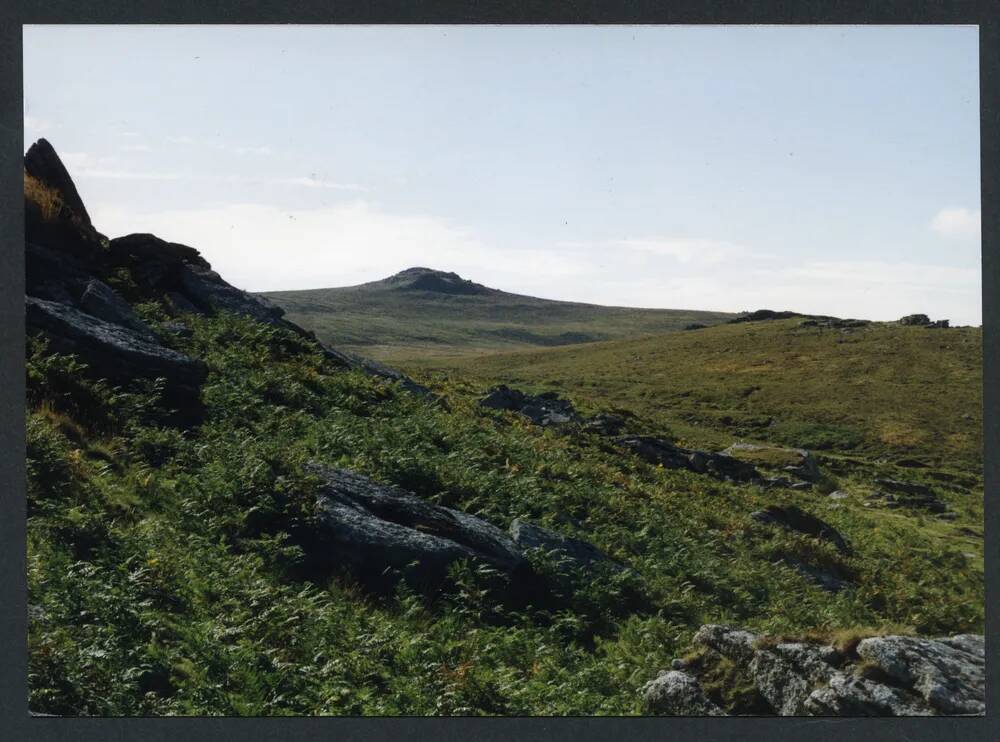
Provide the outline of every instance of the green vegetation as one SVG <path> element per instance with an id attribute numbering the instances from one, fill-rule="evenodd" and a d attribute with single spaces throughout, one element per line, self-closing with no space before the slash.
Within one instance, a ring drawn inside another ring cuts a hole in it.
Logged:
<path id="1" fill-rule="evenodd" d="M 619 308 L 548 300 L 502 292 L 465 281 L 461 286 L 470 293 L 450 293 L 447 286 L 425 285 L 413 280 L 410 274 L 426 269 L 411 269 L 388 279 L 352 287 L 267 293 L 263 295 L 285 309 L 289 320 L 315 332 L 320 340 L 341 349 L 388 362 L 408 356 L 465 355 L 539 347 L 547 347 L 663 333 L 684 328 L 691 323 L 716 324 L 736 315 L 692 310 Z M 428 270 L 423 275 L 454 276 Z"/>
<path id="2" fill-rule="evenodd" d="M 558 390 L 586 409 L 620 408 L 632 412 L 650 432 L 667 432 L 692 445 L 723 448 L 738 440 L 770 442 L 869 460 L 912 458 L 975 480 L 981 472 L 981 328 L 936 330 L 879 323 L 847 331 L 800 326 L 801 319 L 720 325 L 696 331 L 540 351 L 490 355 L 478 358 L 414 358 L 397 361 L 402 370 L 425 375 L 432 380 L 461 379 L 470 389 L 501 382 L 531 391 Z"/>
<path id="3" fill-rule="evenodd" d="M 51 354 L 39 340 L 29 346 L 27 423 L 30 704 L 40 713 L 105 715 L 162 714 L 628 714 L 640 712 L 638 689 L 684 651 L 700 624 L 719 621 L 787 635 L 902 624 L 922 633 L 983 631 L 978 331 L 875 327 L 851 333 L 797 329 L 794 321 L 726 326 L 654 338 L 459 361 L 408 363 L 433 383 L 443 403 L 409 395 L 392 384 L 329 366 L 315 345 L 290 332 L 233 317 L 184 316 L 192 337 L 169 336 L 174 347 L 208 363 L 205 422 L 193 430 L 165 427 L 157 383 L 118 388 L 86 380 L 76 359 Z M 310 459 L 347 467 L 506 527 L 518 516 L 589 541 L 635 570 L 632 576 L 596 579 L 560 611 L 505 608 L 471 565 L 454 570 L 454 589 L 429 600 L 402 589 L 385 599 L 366 594 L 347 575 L 306 573 L 296 535 L 310 526 L 317 483 L 302 468 Z M 639 416 L 632 422 L 687 440 L 727 445 L 742 436 L 825 448 L 831 483 L 852 495 L 832 510 L 820 494 L 730 484 L 691 472 L 653 468 L 594 434 L 537 428 L 518 415 L 479 408 L 474 402 L 492 379 L 539 389 L 558 388 L 586 411 L 623 407 Z M 918 471 L 934 485 L 958 518 L 951 523 L 910 511 L 863 507 L 872 475 L 898 473 L 890 458 L 904 451 L 934 465 Z M 845 558 L 832 545 L 752 521 L 750 512 L 772 503 L 797 505 L 820 515 L 851 541 L 855 555 Z M 778 561 L 788 555 L 853 573 L 857 587 L 831 595 Z M 620 608 L 632 580 L 648 595 L 648 607 L 629 613 Z M 156 304 L 137 306 L 155 328 L 164 317 Z M 735 705 L 754 706 L 748 690 L 726 690 Z"/>

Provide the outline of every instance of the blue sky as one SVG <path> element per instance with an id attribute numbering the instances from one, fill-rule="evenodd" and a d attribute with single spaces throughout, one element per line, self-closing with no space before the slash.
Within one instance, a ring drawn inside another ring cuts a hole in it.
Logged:
<path id="1" fill-rule="evenodd" d="M 352 285 L 419 264 L 454 272 L 515 293 L 616 305 L 741 310 L 765 307 L 881 319 L 918 311 L 964 324 L 980 324 L 978 29 L 972 27 L 576 27 L 28 26 L 24 30 L 26 144 L 44 135 L 63 156 L 99 229 L 110 236 L 145 230 L 198 248 L 228 281 L 250 291 Z"/>

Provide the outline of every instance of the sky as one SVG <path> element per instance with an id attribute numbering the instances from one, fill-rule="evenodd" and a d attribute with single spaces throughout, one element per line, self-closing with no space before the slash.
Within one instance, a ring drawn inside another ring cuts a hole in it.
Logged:
<path id="1" fill-rule="evenodd" d="M 45 136 L 62 156 L 98 229 L 111 237 L 142 231 L 196 247 L 229 283 L 253 291 L 355 285 L 417 265 L 446 270 L 492 287 L 547 298 L 626 306 L 740 311 L 767 308 L 889 321 L 917 311 L 960 324 L 981 324 L 978 31 L 974 26 L 693 27 L 689 26 L 290 26 L 26 26 L 24 30 L 25 147 Z"/>

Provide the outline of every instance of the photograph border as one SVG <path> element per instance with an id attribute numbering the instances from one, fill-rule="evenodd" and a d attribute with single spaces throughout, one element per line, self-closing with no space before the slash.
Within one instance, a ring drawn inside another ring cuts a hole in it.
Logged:
<path id="1" fill-rule="evenodd" d="M 893 2 L 737 2 L 682 0 L 671 2 L 551 2 L 406 2 L 402 0 L 343 3 L 301 0 L 289 8 L 284 0 L 216 1 L 209 7 L 201 0 L 172 0 L 83 2 L 8 0 L 0 10 L 0 125 L 4 133 L 0 156 L 1 231 L 4 246 L 0 254 L 0 495 L 0 544 L 5 552 L 0 562 L 0 728 L 10 740 L 187 740 L 303 740 L 331 736 L 347 740 L 511 740 L 572 739 L 576 742 L 611 738 L 822 740 L 1000 740 L 1000 669 L 992 637 L 1000 636 L 997 611 L 990 610 L 990 596 L 997 596 L 997 539 L 1000 506 L 988 496 L 985 501 L 985 539 L 987 670 L 987 716 L 886 719 L 828 718 L 527 717 L 334 717 L 252 718 L 173 717 L 139 718 L 30 718 L 27 706 L 25 444 L 23 184 L 18 160 L 23 160 L 22 26 L 26 24 L 276 24 L 409 24 L 844 24 L 938 24 L 979 25 L 980 53 L 984 455 L 984 493 L 997 493 L 1000 482 L 1000 426 L 986 411 L 1000 409 L 1000 339 L 997 334 L 1000 288 L 1000 212 L 991 205 L 1000 204 L 998 133 L 1000 127 L 1000 25 L 996 2 L 897 1 Z M 83 63 L 66 74 L 81 74 Z"/>

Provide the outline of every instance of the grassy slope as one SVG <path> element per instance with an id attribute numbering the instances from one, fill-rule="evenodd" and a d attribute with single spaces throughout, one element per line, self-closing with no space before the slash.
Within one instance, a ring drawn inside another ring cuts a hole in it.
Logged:
<path id="1" fill-rule="evenodd" d="M 480 389 L 497 381 L 533 389 L 559 389 L 585 407 L 620 407 L 635 413 L 652 430 L 667 431 L 693 444 L 723 446 L 739 439 L 761 439 L 873 457 L 913 456 L 976 476 L 981 468 L 981 329 L 969 328 L 937 330 L 881 324 L 850 331 L 799 327 L 800 319 L 727 325 L 656 337 L 468 359 L 418 358 L 400 362 L 403 368 L 436 379 L 452 377 L 473 381 Z"/>
<path id="2" fill-rule="evenodd" d="M 479 409 L 471 385 L 454 380 L 440 384 L 450 410 L 412 397 L 380 382 L 325 366 L 322 357 L 297 337 L 244 320 L 187 318 L 195 336 L 174 341 L 178 349 L 207 361 L 206 422 L 199 430 L 180 432 L 157 425 L 155 388 L 112 391 L 84 380 L 71 361 L 34 348 L 28 364 L 29 648 L 31 706 L 40 712 L 75 714 L 579 714 L 639 712 L 638 689 L 684 648 L 701 622 L 731 622 L 778 632 L 900 624 L 928 633 L 983 630 L 982 493 L 945 486 L 940 494 L 961 516 L 954 522 L 863 507 L 859 493 L 871 472 L 848 469 L 829 483 L 852 493 L 841 509 L 828 509 L 817 494 L 731 485 L 685 471 L 658 470 L 588 434 L 542 430 L 511 414 Z M 402 593 L 382 601 L 365 595 L 342 574 L 309 582 L 298 570 L 300 553 L 288 534 L 309 521 L 316 483 L 301 471 L 310 458 L 346 466 L 505 526 L 522 516 L 591 541 L 635 569 L 651 599 L 649 612 L 620 615 L 620 584 L 597 580 L 559 613 L 517 612 L 496 620 L 497 607 L 471 572 L 458 574 L 458 591 L 430 602 Z M 737 403 L 733 389 L 789 385 L 783 408 L 829 410 L 795 334 L 784 340 L 777 326 L 726 327 L 652 340 L 492 359 L 480 373 L 507 373 L 542 384 L 577 366 L 581 377 L 564 383 L 596 408 L 613 399 L 658 419 L 685 390 L 695 411 L 757 403 L 757 392 Z M 939 368 L 904 373 L 903 409 L 933 421 L 941 404 L 976 413 L 972 347 L 961 354 L 935 352 Z M 846 559 L 822 543 L 756 524 L 748 513 L 772 502 L 793 502 L 826 518 L 854 544 L 857 554 Z M 857 588 L 831 596 L 774 561 L 785 552 L 816 562 L 840 562 L 857 573 Z M 756 348 L 763 332 L 795 365 L 745 372 L 756 356 L 705 348 L 711 333 Z M 891 378 L 884 365 L 903 371 L 880 329 L 871 347 L 873 372 Z M 677 350 L 701 347 L 709 373 L 702 384 Z M 901 349 L 967 337 L 913 330 Z M 625 382 L 640 382 L 658 367 L 664 372 L 631 395 Z M 957 380 L 966 400 L 953 399 L 946 382 Z M 141 312 L 154 322 L 159 310 L 146 305 Z M 654 351 L 659 364 L 641 363 Z"/>
<path id="3" fill-rule="evenodd" d="M 714 324 L 735 315 L 689 310 L 621 308 L 547 300 L 496 291 L 473 295 L 458 295 L 398 288 L 382 281 L 354 287 L 267 293 L 263 294 L 287 311 L 288 319 L 317 333 L 322 341 L 381 360 L 390 361 L 402 356 L 471 354 L 656 334 L 682 328 L 691 323 Z"/>

